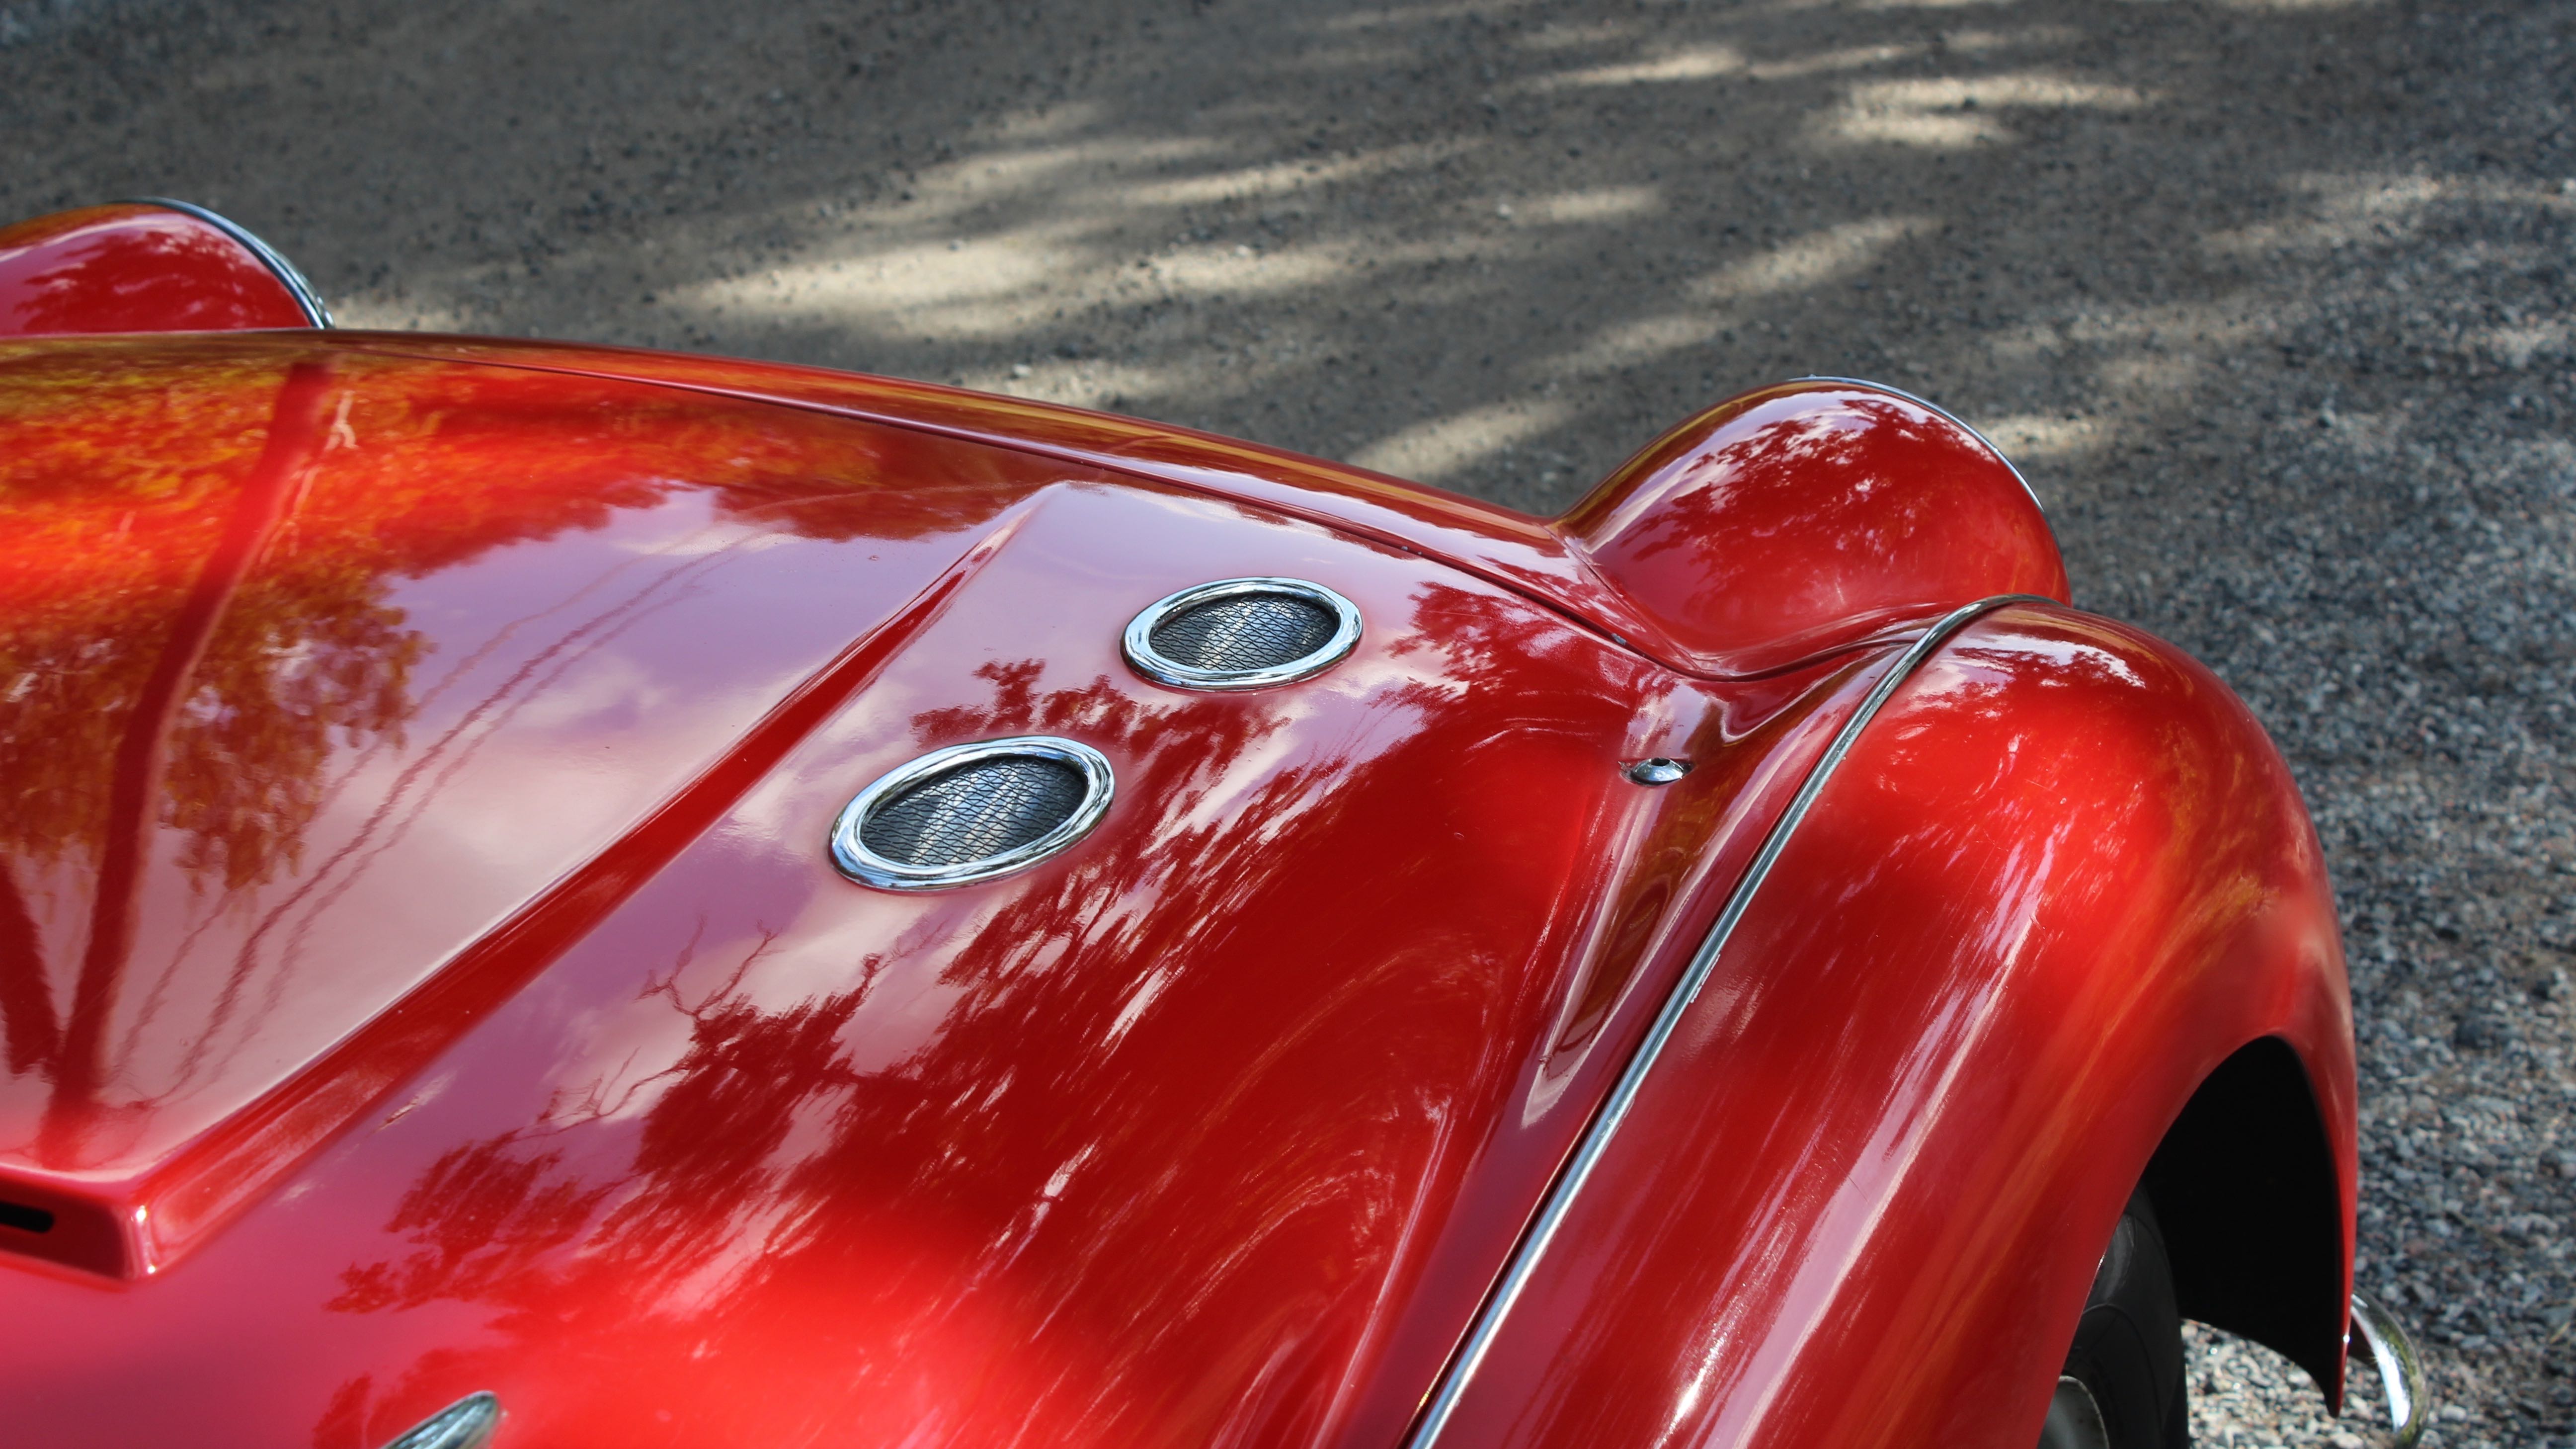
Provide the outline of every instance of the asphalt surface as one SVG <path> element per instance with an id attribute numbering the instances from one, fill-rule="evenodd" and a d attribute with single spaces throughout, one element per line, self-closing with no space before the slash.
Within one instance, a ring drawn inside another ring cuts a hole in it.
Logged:
<path id="1" fill-rule="evenodd" d="M 949 381 L 1138 413 L 1365 463 L 1536 510 L 1559 508 L 1661 427 L 1734 390 L 1810 371 L 1879 377 L 1928 394 L 1984 427 L 2020 459 L 2052 509 L 2084 606 L 2147 625 L 2209 660 L 2265 718 L 2299 773 L 2334 863 L 2358 990 L 2365 1112 L 2362 1282 L 2422 1326 L 2444 1407 L 2434 1446 L 2576 1443 L 2570 974 L 2576 972 L 2576 717 L 2576 539 L 2576 313 L 2576 4 L 2233 0 L 1550 3 L 1540 0 L 706 5 L 202 0 L 0 0 L 0 216 L 147 193 L 213 204 L 297 258 L 350 324 L 555 336 L 772 357 Z M 2367 1420 L 2326 1421 L 2299 1376 L 2266 1352 L 2196 1329 L 2191 1374 L 2205 1444 L 2376 1443 Z"/>

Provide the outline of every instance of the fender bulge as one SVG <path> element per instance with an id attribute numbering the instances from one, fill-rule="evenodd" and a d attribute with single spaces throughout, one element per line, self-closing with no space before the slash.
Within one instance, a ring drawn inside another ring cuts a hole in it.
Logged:
<path id="1" fill-rule="evenodd" d="M 2241 1322 L 2338 1390 L 2354 1177 L 2351 1039 L 2343 970 L 2321 858 L 2293 784 L 2246 708 L 2200 666 L 2136 631 L 2056 607 L 2006 605 L 1969 626 L 1900 688 L 1835 771 L 1732 935 L 1601 1167 L 1465 1393 L 1447 1442 L 1462 1444 L 2029 1442 L 2047 1397 L 2022 1388 L 2053 1376 L 2109 1225 L 2197 1088 L 2245 1048 L 2283 1053 L 2316 1105 L 2263 1149 L 2306 1167 L 2270 1263 L 2224 1260 Z M 2195 1260 L 2263 1215 L 2153 1177 L 2189 1290 Z"/>

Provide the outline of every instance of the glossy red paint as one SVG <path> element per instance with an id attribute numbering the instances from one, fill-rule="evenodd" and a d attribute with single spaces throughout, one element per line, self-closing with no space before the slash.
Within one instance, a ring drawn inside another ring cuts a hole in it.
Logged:
<path id="1" fill-rule="evenodd" d="M 59 213 L 0 229 L 0 338 L 73 333 L 168 332 L 306 327 L 310 324 L 294 293 L 255 252 L 214 224 L 183 212 L 143 203 L 124 203 Z"/>
<path id="2" fill-rule="evenodd" d="M 2010 465 L 1981 438 L 1945 414 L 1910 397 L 1861 384 L 1813 379 L 1744 394 L 1694 417 L 1639 453 L 1553 525 L 1572 550 L 1646 617 L 1686 668 L 1736 676 L 1782 666 L 1974 599 L 2017 593 L 2067 600 L 2066 574 L 2038 502 Z"/>
<path id="3" fill-rule="evenodd" d="M 549 344 L 314 335 L 0 342 L 0 773 L 21 805 L 0 837 L 0 1200 L 56 1214 L 48 1232 L 0 1224 L 0 1392 L 31 1443 L 375 1446 L 468 1391 L 500 1393 L 508 1445 L 1388 1445 L 1400 1442 L 1561 1164 L 1788 798 L 1924 616 L 1997 591 L 2065 591 L 2047 526 L 2007 468 L 1936 411 L 1866 385 L 1802 383 L 1721 406 L 1655 444 L 1564 520 L 1540 521 L 1336 465 L 1131 420 L 882 379 Z M 2014 609 L 1953 644 L 1872 726 L 1764 888 L 1565 1242 L 1475 1382 L 1455 1444 L 2028 1437 L 2110 1214 L 2197 1073 L 2249 1033 L 2287 1035 L 2322 1087 L 2351 1205 L 2350 1034 L 2314 846 L 2276 757 L 2216 682 L 2151 641 L 2063 611 Z M 1080 848 L 1014 878 L 918 897 L 852 886 L 825 861 L 830 817 L 868 779 L 927 748 L 1033 730 L 1076 736 L 1113 760 L 1119 803 Z M 1370 622 L 1353 658 L 1308 684 L 1245 695 L 1189 695 L 1137 679 L 1116 652 L 1126 619 L 1179 586 L 1249 572 L 1312 577 L 1355 599 Z M 1697 765 L 1663 790 L 1620 773 L 1648 754 Z"/>
<path id="4" fill-rule="evenodd" d="M 1688 676 L 1718 679 L 1749 678 L 1823 655 L 1974 599 L 2017 592 L 2066 599 L 2067 576 L 2044 517 L 2025 484 L 1983 440 L 1925 403 L 1861 383 L 1814 380 L 1758 391 L 1716 406 L 1652 443 L 1561 519 L 1545 520 L 1336 463 L 1154 423 L 919 383 L 739 361 L 531 343 L 376 336 L 364 344 L 401 353 L 667 384 L 811 408 L 1020 449 L 1249 502 L 1441 560 L 1517 592 Z"/>
<path id="5" fill-rule="evenodd" d="M 29 1202 L 79 1218 L 55 1197 L 84 1193 L 123 1233 L 113 1257 L 60 1249 L 93 1269 L 143 1274 L 167 1262 L 280 1163 L 277 1148 L 345 1117 L 351 1078 L 309 1067 L 554 881 L 585 879 L 623 829 L 743 744 L 759 720 L 974 552 L 981 529 L 1060 472 L 929 439 L 628 386 L 355 361 L 300 344 L 88 344 L 48 346 L 13 364 L 0 596 L 16 628 L 9 778 L 21 784 L 15 834 L 30 857 L 20 940 L 36 981 L 77 982 L 65 1006 L 22 1000 L 20 1070 L 0 1092 L 0 1164 Z M 847 571 L 841 534 L 869 537 L 868 568 Z"/>
<path id="6" fill-rule="evenodd" d="M 2158 1140 L 2206 1073 L 2245 1042 L 2278 1037 L 2304 1061 L 2334 1151 L 2347 1281 L 2355 1184 L 2353 1035 L 2324 863 L 2293 783 L 2249 712 L 2204 669 L 2139 632 L 2064 610 L 2014 606 L 1974 624 L 1902 687 L 1830 780 L 1776 864 L 1471 1387 L 1443 1444 L 1488 1446 L 2030 1444 L 2103 1243 Z M 2314 1305 L 2337 1341 L 2341 1300 Z"/>
<path id="7" fill-rule="evenodd" d="M 308 336 L 0 343 L 0 619 L 0 773 L 18 793 L 0 871 L 0 1197 L 61 1211 L 53 1234 L 8 1228 L 0 1388 L 30 1443 L 374 1446 L 467 1391 L 495 1389 L 511 1413 L 503 1444 L 1385 1444 L 1399 1438 L 1564 1154 L 1765 829 L 1891 654 L 1880 647 L 1737 683 L 1679 675 L 1518 587 L 1329 518 L 1339 495 L 1292 515 L 1200 475 L 1174 480 L 917 426 L 610 376 L 633 358 L 533 369 Z M 1074 735 L 1112 758 L 1120 801 L 1079 850 L 1005 881 L 921 897 L 867 891 L 831 871 L 822 844 L 839 805 L 882 770 L 940 744 L 1038 729 Z M 1304 686 L 1245 695 L 1187 695 L 1129 674 L 1116 643 L 1132 613 L 1181 585 L 1245 572 L 1309 576 L 1355 599 L 1370 623 L 1354 657 Z M 1698 764 L 1668 789 L 1632 785 L 1620 765 L 1653 754 Z"/>

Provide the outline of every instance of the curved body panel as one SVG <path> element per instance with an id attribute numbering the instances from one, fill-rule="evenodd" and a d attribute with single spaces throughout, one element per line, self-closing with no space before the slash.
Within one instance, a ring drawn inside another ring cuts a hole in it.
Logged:
<path id="1" fill-rule="evenodd" d="M 2159 644 L 2053 607 L 2001 612 L 1900 676 L 1931 618 L 2001 585 L 2063 589 L 2046 526 L 1936 414 L 1859 384 L 1809 384 L 1712 412 L 1553 524 L 1323 462 L 1151 424 L 877 378 L 546 344 L 312 333 L 0 340 L 0 778 L 19 804 L 0 824 L 0 1374 L 13 1434 L 60 1449 L 167 1442 L 367 1449 L 491 1392 L 507 1446 L 1338 1446 L 1400 1443 L 1747 868 L 1865 699 L 1901 678 L 1757 892 L 1565 1236 L 1470 1385 L 1455 1444 L 2029 1437 L 2052 1317 L 1973 1358 L 2010 1292 L 2073 1310 L 2109 1213 L 2209 1065 L 2259 1035 L 2285 1037 L 2317 1083 L 2351 1210 L 2350 1036 L 2314 845 L 2277 759 L 2224 689 Z M 1034 735 L 1097 751 L 1116 788 L 1060 853 L 948 889 L 876 890 L 836 869 L 830 837 L 857 792 L 935 750 Z M 1251 578 L 1319 585 L 1363 620 L 1347 650 L 1264 688 L 1203 689 L 1130 662 L 1130 621 L 1194 585 Z M 1776 544 L 1780 576 L 1853 579 L 1767 602 L 1694 593 L 1694 567 L 1760 593 L 1753 555 Z"/>
<path id="2" fill-rule="evenodd" d="M 1984 597 L 2025 592 L 2065 599 L 2067 576 L 2043 513 L 2019 477 L 1982 439 L 1930 405 L 1863 383 L 1819 379 L 1748 393 L 1690 420 L 1641 452 L 1562 518 L 1549 521 L 1336 463 L 1149 422 L 927 384 L 745 362 L 532 343 L 383 336 L 368 344 L 407 353 L 665 383 L 813 408 L 1019 448 L 1259 504 L 1435 558 L 1489 579 L 1690 677 L 1745 679 L 1908 630 L 1923 619 Z"/>
<path id="3" fill-rule="evenodd" d="M 907 427 L 593 375 L 419 359 L 307 337 L 0 344 L 9 668 L 0 765 L 30 801 L 8 842 L 0 1199 L 54 1216 L 44 1231 L 3 1223 L 14 1422 L 46 1444 L 141 1444 L 218 1424 L 239 1443 L 373 1444 L 472 1391 L 494 1390 L 531 1443 L 774 1445 L 923 1434 L 936 1443 L 1384 1443 L 1399 1436 L 1540 1192 L 1742 862 L 1888 651 L 1733 685 L 1682 677 L 1472 572 L 1241 501 Z M 1081 739 L 1114 763 L 1118 799 L 1080 846 L 1013 877 L 915 896 L 843 880 L 824 847 L 835 815 L 858 787 L 931 748 L 1029 732 Z M 1352 600 L 1369 624 L 1349 658 L 1289 688 L 1210 694 L 1155 685 L 1124 665 L 1120 633 L 1137 611 L 1193 582 L 1241 575 L 1309 578 Z M 1695 762 L 1677 785 L 1643 788 L 1622 767 L 1648 755 Z M 101 1394 L 99 1372 L 152 1378 L 155 1395 Z"/>
<path id="4" fill-rule="evenodd" d="M 299 274 L 255 238 L 216 215 L 177 203 L 129 202 L 59 213 L 0 229 L 0 337 L 74 333 L 167 332 L 327 327 L 330 319 Z"/>
<path id="5" fill-rule="evenodd" d="M 2017 604 L 1973 624 L 1896 692 L 1832 776 L 1746 912 L 1595 1176 L 1473 1377 L 1442 1443 L 1465 1445 L 2019 1443 L 2033 1441 L 2098 1253 L 2130 1190 L 2204 1078 L 2250 1042 L 2277 1037 L 2304 1066 L 2333 1156 L 2339 1222 L 2313 1224 L 2347 1274 L 2354 1187 L 2352 1038 L 2343 968 L 2322 861 L 2293 783 L 2248 711 L 2205 670 L 2138 632 L 2066 611 Z M 2290 1348 L 2336 1393 L 2343 1293 L 2318 1294 Z"/>

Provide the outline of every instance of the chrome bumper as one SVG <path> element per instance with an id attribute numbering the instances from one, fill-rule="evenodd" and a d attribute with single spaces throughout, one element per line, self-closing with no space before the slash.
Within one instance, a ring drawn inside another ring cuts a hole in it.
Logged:
<path id="1" fill-rule="evenodd" d="M 2358 1292 L 2350 1300 L 2352 1334 L 2369 1352 L 2378 1369 L 2388 1407 L 2393 1449 L 2413 1449 L 2430 1415 L 2420 1355 L 2411 1337 L 2396 1318 Z"/>

